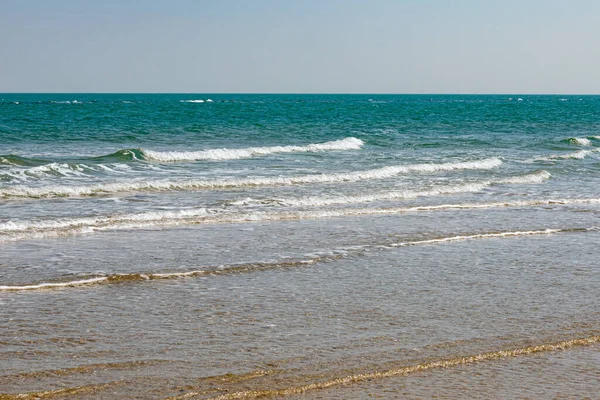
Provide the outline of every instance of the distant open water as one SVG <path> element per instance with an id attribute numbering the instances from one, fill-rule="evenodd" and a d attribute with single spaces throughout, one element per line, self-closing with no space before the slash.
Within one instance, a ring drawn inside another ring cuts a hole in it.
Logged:
<path id="1" fill-rule="evenodd" d="M 266 95 L 0 94 L 0 321 L 0 399 L 63 396 L 77 398 L 249 398 L 253 396 L 323 396 L 330 398 L 466 396 L 482 398 L 584 396 L 600 391 L 600 263 L 600 96 Z M 457 381 L 456 369 L 464 367 L 470 382 Z M 557 378 L 540 382 L 540 374 Z"/>

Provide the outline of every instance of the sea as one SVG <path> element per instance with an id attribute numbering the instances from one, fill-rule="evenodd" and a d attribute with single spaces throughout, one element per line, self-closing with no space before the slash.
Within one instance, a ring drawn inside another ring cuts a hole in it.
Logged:
<path id="1" fill-rule="evenodd" d="M 440 398 L 501 399 L 598 398 L 600 387 L 600 96 L 560 95 L 73 94 L 0 94 L 0 399 L 214 399 L 281 398 L 291 399 Z"/>

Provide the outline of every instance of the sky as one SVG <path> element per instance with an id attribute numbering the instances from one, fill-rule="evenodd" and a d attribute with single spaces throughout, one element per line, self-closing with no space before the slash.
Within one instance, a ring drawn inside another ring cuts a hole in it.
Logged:
<path id="1" fill-rule="evenodd" d="M 197 0 L 0 0 L 0 92 L 92 92 L 135 93 L 158 92 L 195 93 L 425 93 L 600 94 L 600 0 Z"/>

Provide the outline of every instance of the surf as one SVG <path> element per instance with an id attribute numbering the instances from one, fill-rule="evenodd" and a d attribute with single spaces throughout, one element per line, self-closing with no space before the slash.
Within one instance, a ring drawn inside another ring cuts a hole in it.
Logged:
<path id="1" fill-rule="evenodd" d="M 233 160 L 263 156 L 279 153 L 291 153 L 314 152 L 354 150 L 360 150 L 364 144 L 362 140 L 352 137 L 323 143 L 311 144 L 300 146 L 294 145 L 282 146 L 260 147 L 253 147 L 237 149 L 213 149 L 197 151 L 157 151 L 146 149 L 139 149 L 144 159 L 149 161 L 168 162 L 197 161 L 214 161 Z"/>
<path id="2" fill-rule="evenodd" d="M 462 170 L 482 170 L 493 169 L 503 164 L 499 158 L 490 158 L 476 161 L 404 165 L 396 166 L 389 166 L 368 170 L 348 172 L 315 174 L 309 175 L 239 178 L 227 178 L 204 180 L 193 179 L 181 180 L 144 180 L 88 185 L 58 185 L 37 187 L 21 186 L 14 186 L 0 190 L 0 197 L 48 198 L 53 197 L 72 197 L 106 195 L 129 192 L 181 191 L 219 189 L 227 189 L 269 186 L 286 186 L 310 184 L 323 184 L 383 179 L 398 175 L 414 173 L 429 173 Z"/>
<path id="3" fill-rule="evenodd" d="M 88 234 L 110 230 L 145 228 L 149 227 L 203 224 L 246 223 L 277 221 L 287 221 L 377 215 L 389 215 L 409 213 L 425 213 L 449 210 L 481 210 L 497 208 L 524 208 L 542 206 L 558 207 L 571 205 L 600 204 L 600 198 L 567 199 L 545 199 L 509 202 L 469 203 L 444 204 L 425 206 L 374 208 L 342 208 L 325 210 L 255 211 L 227 212 L 223 210 L 201 208 L 197 209 L 169 211 L 160 211 L 106 216 L 36 220 L 11 221 L 0 223 L 0 242 L 61 237 Z"/>

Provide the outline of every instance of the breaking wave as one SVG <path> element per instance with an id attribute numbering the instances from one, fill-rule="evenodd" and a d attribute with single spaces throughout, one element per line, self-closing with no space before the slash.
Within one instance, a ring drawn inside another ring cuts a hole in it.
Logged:
<path id="1" fill-rule="evenodd" d="M 494 185 L 511 184 L 537 184 L 549 179 L 551 174 L 543 170 L 538 172 L 526 175 L 502 179 L 475 182 L 462 184 L 441 186 L 426 190 L 415 191 L 411 190 L 401 190 L 386 192 L 331 197 L 313 196 L 303 198 L 283 199 L 272 199 L 264 200 L 248 198 L 228 203 L 234 205 L 253 205 L 271 203 L 280 205 L 297 207 L 308 206 L 312 207 L 325 206 L 340 204 L 351 204 L 372 202 L 379 201 L 412 199 L 420 197 L 428 197 L 455 194 L 473 192 L 477 192 Z"/>
<path id="2" fill-rule="evenodd" d="M 306 184 L 353 182 L 364 180 L 383 179 L 402 174 L 435 172 L 459 170 L 491 169 L 501 165 L 502 161 L 496 158 L 475 161 L 434 164 L 417 164 L 401 166 L 389 166 L 370 170 L 341 173 L 305 175 L 285 177 L 232 178 L 226 179 L 200 180 L 191 179 L 178 181 L 164 180 L 147 180 L 111 183 L 81 186 L 51 186 L 39 187 L 15 186 L 8 188 L 0 189 L 0 197 L 22 197 L 37 198 L 87 196 L 102 195 L 126 192 L 184 190 L 221 189 L 231 188 L 265 186 L 280 186 Z"/>
<path id="3" fill-rule="evenodd" d="M 49 163 L 49 164 L 26 168 L 13 168 L 6 170 L 0 171 L 0 177 L 5 177 L 11 180 L 25 181 L 31 178 L 42 178 L 50 176 L 59 177 L 68 177 L 81 176 L 85 175 L 86 170 L 91 170 L 90 167 L 80 164 L 54 163 Z"/>
<path id="4" fill-rule="evenodd" d="M 0 169 L 0 180 L 4 180 L 18 182 L 23 182 L 31 180 L 39 180 L 51 178 L 60 178 L 65 177 L 69 178 L 78 177 L 88 177 L 95 174 L 117 174 L 121 175 L 127 172 L 130 168 L 125 164 L 92 164 L 68 163 L 54 163 L 47 164 L 30 167 L 10 167 L 6 169 Z M 15 185 L 15 193 L 20 191 L 20 187 Z M 0 197 L 3 197 L 3 189 L 0 189 Z M 8 191 L 13 190 L 7 188 Z"/>
<path id="5" fill-rule="evenodd" d="M 364 144 L 363 140 L 352 137 L 344 139 L 316 144 L 311 144 L 303 146 L 283 146 L 261 147 L 254 147 L 239 149 L 213 149 L 207 150 L 186 152 L 170 151 L 156 151 L 144 149 L 140 150 L 146 160 L 164 162 L 190 161 L 211 160 L 217 161 L 224 160 L 231 160 L 263 156 L 276 153 L 320 152 L 323 151 L 348 150 L 359 150 Z"/>
<path id="6" fill-rule="evenodd" d="M 591 150 L 584 149 L 586 150 L 581 150 L 574 152 L 563 154 L 558 154 L 547 156 L 543 156 L 537 157 L 527 161 L 527 162 L 544 161 L 566 160 L 571 159 L 583 159 L 588 156 L 599 151 L 598 149 L 589 149 Z"/>
<path id="7" fill-rule="evenodd" d="M 23 157 L 11 154 L 6 155 L 0 155 L 0 165 L 9 166 L 35 166 L 42 165 L 48 163 L 48 161 L 32 158 Z"/>
<path id="8" fill-rule="evenodd" d="M 157 151 L 138 148 L 122 149 L 110 154 L 94 157 L 85 159 L 95 162 L 120 162 L 143 161 L 173 162 L 182 161 L 199 161 L 203 160 L 214 161 L 242 159 L 279 153 L 315 152 L 345 150 L 359 150 L 365 144 L 362 140 L 352 137 L 321 143 L 298 146 L 293 145 L 287 146 L 255 147 L 232 149 L 227 148 L 185 152 L 173 151 Z M 29 158 L 10 154 L 8 155 L 0 155 L 0 165 L 19 166 L 39 166 L 52 163 L 52 161 Z"/>
<path id="9" fill-rule="evenodd" d="M 191 100 L 180 100 L 181 103 L 212 103 L 215 102 L 211 99 L 205 99 L 207 100 L 201 99 L 193 99 Z"/>
<path id="10" fill-rule="evenodd" d="M 107 230 L 128 229 L 163 226 L 176 226 L 186 224 L 207 224 L 282 221 L 345 217 L 369 215 L 384 215 L 452 210 L 535 207 L 540 206 L 566 206 L 574 204 L 600 204 L 600 198 L 588 199 L 556 199 L 507 202 L 447 204 L 425 206 L 374 208 L 347 208 L 324 210 L 296 211 L 269 211 L 221 212 L 204 208 L 188 210 L 147 212 L 143 213 L 93 217 L 69 218 L 41 220 L 27 220 L 16 222 L 10 221 L 0 224 L 0 242 L 31 239 L 51 238 L 93 233 Z"/>
<path id="11" fill-rule="evenodd" d="M 144 160 L 145 158 L 143 151 L 140 149 L 122 149 L 110 154 L 102 156 L 94 157 L 91 159 L 95 161 L 114 162 L 124 162 Z"/>
<path id="12" fill-rule="evenodd" d="M 583 146 L 589 146 L 592 144 L 590 138 L 575 137 L 573 138 L 569 138 L 562 140 L 565 142 L 571 144 Z"/>

